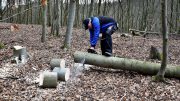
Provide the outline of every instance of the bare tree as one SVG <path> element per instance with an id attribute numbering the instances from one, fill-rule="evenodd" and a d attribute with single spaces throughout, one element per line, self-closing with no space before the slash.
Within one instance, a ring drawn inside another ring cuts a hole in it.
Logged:
<path id="1" fill-rule="evenodd" d="M 90 9 L 89 13 L 89 17 L 93 16 L 94 10 L 94 0 L 91 0 Z"/>
<path id="2" fill-rule="evenodd" d="M 41 2 L 43 9 L 42 14 L 43 12 L 42 16 L 43 14 L 42 28 L 42 33 L 41 42 L 45 42 L 46 38 L 47 30 L 46 32 L 47 26 L 47 15 L 46 17 L 47 13 L 47 0 L 41 0 Z"/>
<path id="3" fill-rule="evenodd" d="M 80 23 L 80 9 L 79 11 L 80 7 L 79 0 L 76 0 L 76 11 L 75 22 L 75 26 L 78 27 Z"/>
<path id="4" fill-rule="evenodd" d="M 98 7 L 98 15 L 102 14 L 101 13 L 101 4 L 102 0 L 99 0 Z"/>
<path id="5" fill-rule="evenodd" d="M 55 34 L 57 36 L 59 35 L 59 27 L 60 27 L 60 1 L 59 0 L 55 0 L 55 2 L 54 2 L 54 9 L 53 10 L 54 10 L 54 13 L 53 13 L 53 22 L 52 22 L 52 26 L 51 26 L 51 34 L 53 34 L 53 35 Z M 56 33 L 56 34 L 55 34 Z"/>
<path id="6" fill-rule="evenodd" d="M 168 40 L 168 36 L 167 21 L 167 0 L 161 0 L 161 4 L 162 8 L 161 6 L 162 10 L 161 9 L 162 13 L 161 15 L 162 19 L 162 27 L 163 41 L 163 56 L 161 64 L 161 69 L 160 67 L 159 71 L 156 76 L 155 75 L 153 79 L 156 81 L 161 81 L 165 82 L 165 80 L 164 76 L 167 65 L 168 58 L 167 60 L 168 52 L 168 44 L 167 46 Z"/>
<path id="7" fill-rule="evenodd" d="M 76 4 L 76 0 L 70 0 L 69 14 L 68 17 L 68 25 L 67 26 L 65 39 L 63 48 L 68 48 L 72 45 L 71 44 L 72 30 L 74 22 L 75 16 Z"/>
<path id="8" fill-rule="evenodd" d="M 0 0 L 0 20 L 2 20 L 2 16 L 3 16 L 2 12 L 3 12 L 2 4 L 2 0 Z"/>

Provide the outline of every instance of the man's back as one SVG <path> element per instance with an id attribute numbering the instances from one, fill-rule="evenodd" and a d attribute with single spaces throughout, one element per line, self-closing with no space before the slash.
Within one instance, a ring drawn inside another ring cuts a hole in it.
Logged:
<path id="1" fill-rule="evenodd" d="M 112 18 L 104 16 L 99 16 L 98 19 L 99 17 L 99 21 L 101 26 L 105 25 L 109 23 L 116 23 L 116 21 Z"/>

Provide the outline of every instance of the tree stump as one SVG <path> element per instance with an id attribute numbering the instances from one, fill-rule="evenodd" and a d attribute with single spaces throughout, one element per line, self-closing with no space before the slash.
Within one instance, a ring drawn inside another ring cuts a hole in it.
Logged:
<path id="1" fill-rule="evenodd" d="M 65 60 L 63 59 L 52 59 L 50 62 L 51 70 L 52 70 L 56 67 L 65 68 Z"/>
<path id="2" fill-rule="evenodd" d="M 70 75 L 70 69 L 69 68 L 65 68 L 55 67 L 53 70 L 53 72 L 57 72 L 58 78 L 58 80 L 63 81 L 67 81 L 69 79 Z"/>
<path id="3" fill-rule="evenodd" d="M 23 63 L 26 63 L 27 61 L 28 55 L 25 47 L 19 46 L 14 46 L 13 49 L 13 60 L 11 61 L 15 60 L 18 65 L 19 62 Z"/>
<path id="4" fill-rule="evenodd" d="M 56 72 L 46 72 L 48 71 L 44 72 L 41 74 L 40 75 L 40 79 L 39 86 L 43 88 L 56 88 L 57 84 L 57 81 L 58 77 Z"/>
<path id="5" fill-rule="evenodd" d="M 162 50 L 157 48 L 158 47 L 151 46 L 151 48 L 149 58 L 151 59 L 155 59 L 162 60 Z"/>

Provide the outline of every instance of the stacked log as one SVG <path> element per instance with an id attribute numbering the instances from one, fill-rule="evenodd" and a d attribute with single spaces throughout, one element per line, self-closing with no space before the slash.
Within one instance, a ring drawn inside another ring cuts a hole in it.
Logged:
<path id="1" fill-rule="evenodd" d="M 50 62 L 50 67 L 51 65 L 52 72 L 45 72 L 40 75 L 40 79 L 39 86 L 43 87 L 44 88 L 53 88 L 51 87 L 55 88 L 57 86 L 57 82 L 58 80 L 61 81 L 67 81 L 69 79 L 70 75 L 70 70 L 69 68 L 65 68 L 65 60 L 63 59 L 52 59 Z"/>

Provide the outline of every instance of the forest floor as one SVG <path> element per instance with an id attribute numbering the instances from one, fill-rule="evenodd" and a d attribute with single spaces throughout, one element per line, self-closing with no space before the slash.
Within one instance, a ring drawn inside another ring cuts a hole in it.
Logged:
<path id="1" fill-rule="evenodd" d="M 0 29 L 0 42 L 4 44 L 6 48 L 0 49 L 0 101 L 8 101 L 12 100 L 23 101 L 78 101 L 155 101 L 180 101 L 180 80 L 173 78 L 168 78 L 172 85 L 156 82 L 152 82 L 152 76 L 138 74 L 138 73 L 127 71 L 107 69 L 100 67 L 92 66 L 93 69 L 87 69 L 83 70 L 80 74 L 75 77 L 71 77 L 67 82 L 58 82 L 57 88 L 53 88 L 51 89 L 47 88 L 43 89 L 38 86 L 37 80 L 41 72 L 50 70 L 50 66 L 49 63 L 52 58 L 62 58 L 66 60 L 66 67 L 71 69 L 72 72 L 75 67 L 74 62 L 73 55 L 75 51 L 86 51 L 89 47 L 89 39 L 88 32 L 83 38 L 84 31 L 81 29 L 73 29 L 72 44 L 70 50 L 64 50 L 60 48 L 63 46 L 66 28 L 61 28 L 60 30 L 61 36 L 57 37 L 48 34 L 47 40 L 45 43 L 41 43 L 40 39 L 41 37 L 41 26 L 35 25 L 19 25 L 19 31 L 12 32 L 7 29 Z M 146 61 L 156 62 L 160 63 L 160 61 L 156 60 L 149 59 L 150 48 L 152 45 L 161 48 L 162 44 L 162 36 L 154 35 L 147 35 L 144 45 L 143 43 L 144 39 L 141 37 L 134 37 L 133 43 L 132 45 L 131 38 L 121 37 L 119 32 L 117 32 L 112 35 L 113 39 L 113 55 L 119 57 L 135 59 Z M 168 63 L 175 65 L 180 65 L 180 35 L 169 35 L 169 48 Z M 12 47 L 16 45 L 20 45 L 26 47 L 30 57 L 27 63 L 23 65 L 17 65 L 11 63 L 11 57 L 13 53 Z M 96 47 L 98 52 L 101 53 L 99 43 Z M 11 24 L 0 23 L 0 26 L 7 26 Z M 7 78 L 11 76 L 16 78 Z M 50 32 L 50 28 L 48 28 L 48 32 Z"/>

